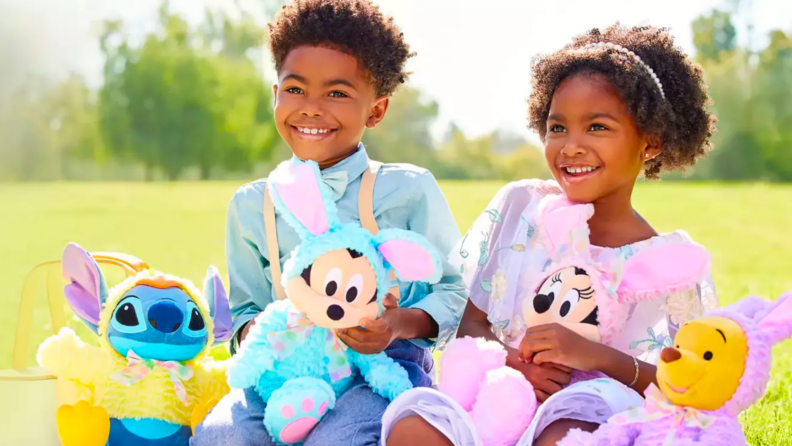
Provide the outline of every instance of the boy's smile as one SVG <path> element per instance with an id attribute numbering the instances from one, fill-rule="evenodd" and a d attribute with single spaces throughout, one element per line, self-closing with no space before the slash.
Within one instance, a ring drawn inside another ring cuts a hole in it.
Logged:
<path id="1" fill-rule="evenodd" d="M 296 48 L 289 52 L 279 73 L 279 84 L 274 86 L 275 98 L 275 122 L 280 135 L 299 159 L 316 161 L 323 169 L 344 159 L 356 150 L 366 127 L 373 128 L 384 116 L 388 103 L 388 97 L 377 97 L 367 72 L 360 67 L 356 58 L 344 52 L 324 46 L 305 46 Z"/>

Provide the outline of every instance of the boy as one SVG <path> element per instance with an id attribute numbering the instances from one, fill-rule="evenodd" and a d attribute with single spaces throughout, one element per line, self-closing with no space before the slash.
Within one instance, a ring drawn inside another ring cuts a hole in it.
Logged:
<path id="1" fill-rule="evenodd" d="M 276 127 L 296 159 L 316 161 L 322 170 L 322 178 L 334 192 L 341 221 L 360 221 L 365 227 L 396 227 L 420 232 L 443 253 L 448 253 L 461 236 L 448 206 L 431 172 L 407 164 L 379 166 L 369 160 L 361 141 L 365 128 L 373 128 L 384 118 L 392 92 L 408 78 L 403 68 L 411 53 L 398 28 L 367 0 L 297 0 L 282 9 L 269 28 L 271 49 L 278 74 L 278 85 L 274 86 Z M 364 329 L 352 328 L 340 331 L 339 336 L 352 349 L 361 353 L 384 352 L 406 368 L 414 386 L 431 386 L 434 363 L 428 347 L 441 347 L 452 338 L 466 301 L 464 287 L 456 270 L 445 262 L 443 280 L 434 286 L 401 282 L 386 299 L 386 310 L 378 320 L 362 322 Z M 242 186 L 233 197 L 228 213 L 227 248 L 232 313 L 235 319 L 232 351 L 247 334 L 255 316 L 283 293 L 279 286 L 280 262 L 285 261 L 300 239 L 285 222 L 269 213 L 265 204 L 265 179 Z M 306 439 L 304 445 L 378 445 L 382 416 L 389 402 L 373 392 L 361 378 L 337 399 L 336 408 L 325 416 Z M 263 424 L 264 403 L 251 388 L 243 392 L 234 391 L 220 402 L 197 429 L 191 445 L 268 445 L 273 443 Z M 373 172 L 375 180 L 372 192 L 363 172 Z M 267 218 L 275 222 L 276 232 L 264 224 Z"/>

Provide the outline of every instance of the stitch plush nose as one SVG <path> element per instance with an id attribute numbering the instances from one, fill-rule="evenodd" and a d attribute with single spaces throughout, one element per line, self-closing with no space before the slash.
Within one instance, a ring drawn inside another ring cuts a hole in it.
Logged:
<path id="1" fill-rule="evenodd" d="M 157 330 L 164 333 L 173 333 L 181 326 L 184 316 L 181 310 L 174 304 L 170 302 L 160 302 L 155 304 L 149 309 L 148 318 L 150 325 Z"/>
<path id="2" fill-rule="evenodd" d="M 681 353 L 677 350 L 673 348 L 664 348 L 661 353 L 661 360 L 666 363 L 670 363 L 678 360 L 682 357 Z"/>
<path id="3" fill-rule="evenodd" d="M 337 305 L 332 305 L 328 307 L 327 311 L 327 315 L 331 320 L 336 321 L 337 321 L 343 318 L 345 313 L 344 312 L 343 308 Z"/>

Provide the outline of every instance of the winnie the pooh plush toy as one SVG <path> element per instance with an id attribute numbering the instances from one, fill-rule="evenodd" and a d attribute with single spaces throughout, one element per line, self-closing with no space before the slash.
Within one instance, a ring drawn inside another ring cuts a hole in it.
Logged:
<path id="1" fill-rule="evenodd" d="M 574 429 L 560 442 L 559 446 L 689 446 L 697 445 L 716 446 L 745 446 L 746 441 L 737 417 L 743 411 L 762 399 L 770 376 L 772 345 L 792 336 L 792 293 L 787 293 L 774 302 L 751 296 L 727 307 L 690 322 L 681 327 L 675 337 L 674 347 L 663 349 L 657 368 L 658 387 L 651 385 L 645 392 L 646 400 L 643 407 L 615 415 L 592 434 Z"/>
<path id="2" fill-rule="evenodd" d="M 45 340 L 38 349 L 38 363 L 57 377 L 69 400 L 57 412 L 57 427 L 63 446 L 124 446 L 129 445 L 186 446 L 192 434 L 192 426 L 201 421 L 211 405 L 230 390 L 225 381 L 225 363 L 206 358 L 212 346 L 230 338 L 231 319 L 228 301 L 218 271 L 213 267 L 209 267 L 202 293 L 189 281 L 145 267 L 110 290 L 95 259 L 78 245 L 71 243 L 65 247 L 62 260 L 63 275 L 69 282 L 64 291 L 67 301 L 74 312 L 99 339 L 99 347 L 86 344 L 69 327 Z"/>

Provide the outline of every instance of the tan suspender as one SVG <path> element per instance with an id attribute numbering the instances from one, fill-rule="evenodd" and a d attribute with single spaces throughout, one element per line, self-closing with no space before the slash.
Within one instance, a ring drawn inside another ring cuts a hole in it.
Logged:
<path id="1" fill-rule="evenodd" d="M 272 282 L 278 300 L 285 299 L 286 295 L 281 282 L 281 274 L 280 256 L 275 219 L 275 210 L 270 194 L 265 190 L 264 208 L 265 232 L 267 242 Z M 377 174 L 382 164 L 375 161 L 369 161 L 369 167 L 364 171 L 361 181 L 358 202 L 361 226 L 375 235 L 380 232 L 373 213 L 373 189 Z M 389 290 L 398 300 L 400 296 L 400 288 L 396 285 Z M 395 281 L 395 275 L 391 270 L 390 277 L 391 281 Z"/>

